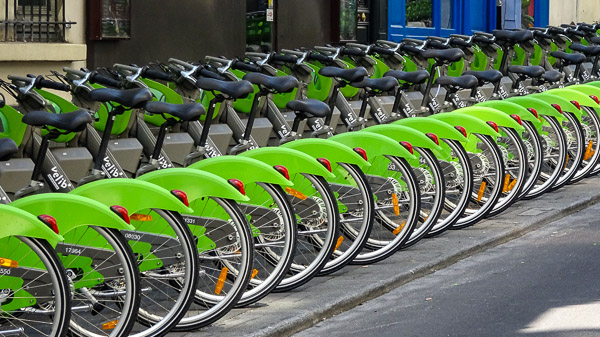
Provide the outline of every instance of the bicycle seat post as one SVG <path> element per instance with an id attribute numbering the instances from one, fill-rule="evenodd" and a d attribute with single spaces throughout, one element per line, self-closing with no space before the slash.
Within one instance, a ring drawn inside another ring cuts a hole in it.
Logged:
<path id="1" fill-rule="evenodd" d="M 224 101 L 224 97 L 221 95 L 215 95 L 215 97 L 210 101 L 209 106 L 208 113 L 206 114 L 204 123 L 200 139 L 197 145 L 198 147 L 203 148 L 206 146 L 207 141 L 214 111 L 217 103 L 221 103 Z"/>
<path id="2" fill-rule="evenodd" d="M 104 131 L 102 135 L 101 142 L 97 154 L 92 174 L 94 174 L 97 172 L 101 172 L 104 158 L 105 157 L 112 130 L 116 116 L 122 114 L 127 110 L 121 105 L 115 106 L 107 102 L 106 107 L 109 112 Z"/>

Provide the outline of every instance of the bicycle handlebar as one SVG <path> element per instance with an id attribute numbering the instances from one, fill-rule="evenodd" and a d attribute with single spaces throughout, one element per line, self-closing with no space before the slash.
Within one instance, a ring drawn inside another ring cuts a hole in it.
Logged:
<path id="1" fill-rule="evenodd" d="M 173 80 L 172 76 L 169 74 L 162 71 L 159 71 L 151 68 L 145 67 L 143 71 L 141 76 L 145 78 L 156 80 L 161 80 L 166 81 L 168 82 Z"/>
<path id="2" fill-rule="evenodd" d="M 396 53 L 392 50 L 387 48 L 381 47 L 375 45 L 371 47 L 371 51 L 381 55 L 393 55 Z"/>
<path id="3" fill-rule="evenodd" d="M 168 63 L 173 63 L 179 65 L 183 67 L 187 70 L 190 70 L 194 68 L 194 66 L 188 62 L 182 61 L 178 59 L 173 58 L 169 58 L 168 61 Z"/>
<path id="4" fill-rule="evenodd" d="M 135 67 L 127 65 L 117 63 L 112 66 L 115 68 L 130 71 L 135 73 L 139 71 L 140 69 L 139 67 Z"/>
<path id="5" fill-rule="evenodd" d="M 293 64 L 297 63 L 298 59 L 299 58 L 295 55 L 287 55 L 277 54 L 273 54 L 271 58 L 272 58 L 273 61 L 276 61 L 286 63 L 293 63 Z"/>
<path id="6" fill-rule="evenodd" d="M 243 71 L 248 72 L 261 72 L 262 68 L 259 66 L 251 64 L 249 64 L 239 60 L 234 60 L 231 66 L 234 69 Z"/>
<path id="7" fill-rule="evenodd" d="M 35 86 L 37 89 L 46 88 L 69 92 L 71 88 L 70 85 L 55 81 L 44 79 L 41 75 L 36 78 L 35 79 Z"/>
<path id="8" fill-rule="evenodd" d="M 361 57 L 366 55 L 366 53 L 364 50 L 354 47 L 346 47 L 341 50 L 341 54 L 344 55 Z"/>
<path id="9" fill-rule="evenodd" d="M 322 63 L 328 63 L 333 61 L 334 60 L 330 57 L 326 55 L 313 52 L 312 52 L 308 55 L 308 59 L 321 62 Z"/>
<path id="10" fill-rule="evenodd" d="M 121 87 L 121 85 L 120 81 L 111 78 L 103 75 L 95 71 L 90 75 L 89 80 L 89 82 L 93 84 L 96 83 L 103 85 L 117 88 Z"/>

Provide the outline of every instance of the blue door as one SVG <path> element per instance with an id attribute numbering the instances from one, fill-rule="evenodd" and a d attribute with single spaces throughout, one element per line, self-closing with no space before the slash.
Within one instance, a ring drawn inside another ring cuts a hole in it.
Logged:
<path id="1" fill-rule="evenodd" d="M 398 41 L 405 37 L 414 38 L 422 38 L 433 35 L 438 36 L 446 36 L 458 32 L 457 25 L 460 21 L 460 3 L 464 0 L 388 0 L 388 39 L 394 41 Z"/>

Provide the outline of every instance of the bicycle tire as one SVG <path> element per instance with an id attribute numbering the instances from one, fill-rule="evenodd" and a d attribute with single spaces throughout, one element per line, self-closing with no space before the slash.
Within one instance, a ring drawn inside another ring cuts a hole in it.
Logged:
<path id="1" fill-rule="evenodd" d="M 566 162 L 564 166 L 563 172 L 560 177 L 556 182 L 549 190 L 552 191 L 559 189 L 569 183 L 574 177 L 583 159 L 584 153 L 584 139 L 583 130 L 581 124 L 574 114 L 569 112 L 564 112 L 563 115 L 566 119 L 563 123 L 563 128 L 567 136 L 567 153 Z"/>
<path id="2" fill-rule="evenodd" d="M 71 313 L 71 293 L 66 273 L 59 258 L 50 244 L 46 240 L 17 236 L 9 236 L 0 239 L 0 255 L 18 263 L 18 266 L 10 268 L 0 268 L 0 284 L 3 290 L 1 294 L 3 298 L 2 319 L 0 319 L 0 332 L 4 335 L 21 334 L 41 336 L 64 337 L 68 332 Z M 24 303 L 17 302 L 16 294 L 22 298 L 32 298 Z M 33 293 L 28 289 L 39 289 L 37 293 Z"/>

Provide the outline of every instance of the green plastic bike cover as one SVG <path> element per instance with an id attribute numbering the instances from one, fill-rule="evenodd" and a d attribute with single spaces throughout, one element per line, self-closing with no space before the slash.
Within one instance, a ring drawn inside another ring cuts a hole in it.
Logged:
<path id="1" fill-rule="evenodd" d="M 327 139 L 312 138 L 310 139 L 301 139 L 283 144 L 281 147 L 290 148 L 303 152 L 315 158 L 325 158 L 329 160 L 333 163 L 344 163 L 356 165 L 363 169 L 371 165 L 350 147 L 340 143 L 331 141 Z M 369 152 L 367 150 L 367 156 L 369 156 Z"/>
<path id="2" fill-rule="evenodd" d="M 461 126 L 465 128 L 467 134 L 475 133 L 479 134 L 488 135 L 496 139 L 500 134 L 496 132 L 493 128 L 480 119 L 463 113 L 458 113 L 451 112 L 447 113 L 440 113 L 429 116 L 428 118 L 436 119 L 447 123 L 453 126 Z"/>
<path id="3" fill-rule="evenodd" d="M 117 178 L 115 179 L 107 179 L 95 181 L 76 188 L 68 193 L 88 197 L 108 206 L 117 205 L 125 207 L 131 214 L 142 210 L 154 208 L 159 209 L 174 211 L 184 214 L 188 214 L 193 211 L 167 190 L 161 187 L 148 182 L 134 179 L 125 179 Z"/>
<path id="4" fill-rule="evenodd" d="M 241 193 L 224 179 L 216 175 L 209 172 L 187 168 L 171 168 L 167 169 L 152 171 L 135 179 L 145 181 L 159 186 L 167 190 L 181 190 L 185 192 L 190 203 L 195 200 L 204 197 L 216 197 L 238 201 L 247 201 L 250 199 Z"/>
<path id="5" fill-rule="evenodd" d="M 499 110 L 487 107 L 477 106 L 467 107 L 455 110 L 454 113 L 466 114 L 477 118 L 485 122 L 491 121 L 495 122 L 499 126 L 512 128 L 518 131 L 523 131 L 524 127 L 508 115 Z"/>
<path id="6" fill-rule="evenodd" d="M 260 161 L 272 166 L 279 165 L 286 167 L 290 175 L 297 173 L 302 173 L 321 176 L 327 178 L 333 178 L 336 176 L 329 171 L 313 157 L 303 152 L 289 148 L 279 147 L 266 147 L 255 149 L 241 153 L 239 156 L 249 157 Z"/>
<path id="7" fill-rule="evenodd" d="M 89 198 L 76 195 L 61 193 L 46 193 L 31 196 L 17 200 L 11 203 L 12 206 L 22 209 L 36 216 L 44 214 L 52 215 L 57 221 L 57 225 L 61 234 L 65 234 L 76 228 L 93 225 L 121 230 L 135 230 L 135 228 L 127 223 L 111 210 L 108 206 Z"/>
<path id="8" fill-rule="evenodd" d="M 339 142 L 352 148 L 359 147 L 366 149 L 367 157 L 372 164 L 374 159 L 379 156 L 393 156 L 405 158 L 411 160 L 417 158 L 412 154 L 402 145 L 397 141 L 391 138 L 376 133 L 358 132 L 346 132 L 329 138 L 329 140 Z"/>
<path id="9" fill-rule="evenodd" d="M 57 242 L 65 240 L 62 236 L 55 233 L 35 216 L 28 212 L 9 205 L 0 204 L 0 216 L 2 220 L 0 223 L 0 238 L 3 238 L 11 236 L 21 236 L 48 240 L 46 241 L 55 246 Z"/>
<path id="10" fill-rule="evenodd" d="M 425 117 L 414 117 L 410 118 L 406 118 L 390 123 L 393 125 L 398 125 L 407 126 L 425 133 L 433 132 L 439 137 L 444 139 L 448 139 L 460 141 L 465 141 L 465 136 L 453 126 L 449 124 L 439 120 Z"/>
<path id="11" fill-rule="evenodd" d="M 224 155 L 224 156 L 214 157 L 202 160 L 191 165 L 187 168 L 201 170 L 210 172 L 225 179 L 239 179 L 245 184 L 260 182 L 265 183 L 269 183 L 284 186 L 292 186 L 293 184 L 271 166 L 255 159 L 239 156 Z"/>
<path id="12" fill-rule="evenodd" d="M 360 132 L 370 132 L 379 134 L 393 139 L 398 142 L 403 141 L 407 141 L 416 147 L 427 148 L 436 151 L 440 151 L 443 149 L 424 133 L 419 130 L 406 126 L 394 124 L 387 125 L 377 125 L 369 127 Z M 430 132 L 434 134 L 436 132 Z"/>
<path id="13" fill-rule="evenodd" d="M 525 120 L 533 123 L 537 129 L 543 123 L 524 107 L 515 103 L 505 100 L 498 101 L 497 99 L 493 101 L 487 101 L 477 104 L 476 106 L 490 107 L 509 115 L 515 114 L 519 116 L 521 120 Z"/>

